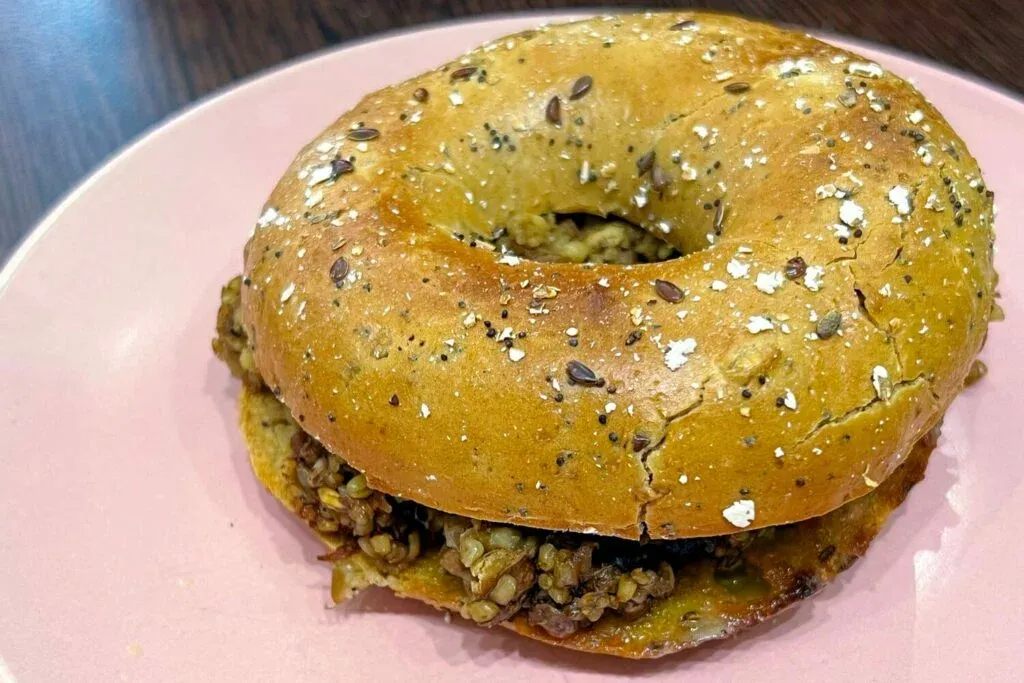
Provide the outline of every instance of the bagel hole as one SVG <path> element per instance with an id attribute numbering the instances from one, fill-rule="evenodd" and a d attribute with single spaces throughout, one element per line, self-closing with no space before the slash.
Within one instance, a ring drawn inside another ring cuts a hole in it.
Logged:
<path id="1" fill-rule="evenodd" d="M 622 217 L 613 214 L 606 216 L 582 212 L 562 213 L 551 212 L 542 214 L 525 214 L 513 216 L 504 224 L 497 227 L 488 240 L 501 251 L 511 253 L 521 258 L 541 262 L 593 263 L 626 265 L 659 262 L 677 258 L 682 254 L 677 249 L 656 235 Z"/>

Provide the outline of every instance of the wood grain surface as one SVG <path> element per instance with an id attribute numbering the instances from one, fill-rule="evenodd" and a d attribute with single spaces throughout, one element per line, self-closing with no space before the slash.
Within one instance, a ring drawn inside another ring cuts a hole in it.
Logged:
<path id="1" fill-rule="evenodd" d="M 981 76 L 1018 93 L 1024 92 L 1024 0 L 712 0 L 704 2 L 577 2 L 565 0 L 0 0 L 0 263 L 54 202 L 112 153 L 150 127 L 186 104 L 238 79 L 309 52 L 373 34 L 422 24 L 494 13 L 589 7 L 703 7 L 833 31 L 903 49 Z"/>

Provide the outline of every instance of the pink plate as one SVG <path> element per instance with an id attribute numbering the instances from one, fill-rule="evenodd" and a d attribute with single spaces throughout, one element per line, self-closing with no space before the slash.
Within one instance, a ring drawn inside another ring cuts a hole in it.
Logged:
<path id="1" fill-rule="evenodd" d="M 477 43 L 539 22 L 535 15 L 431 28 L 353 46 L 289 66 L 217 96 L 166 123 L 112 160 L 70 195 L 31 235 L 0 275 L 0 412 L 0 681 L 367 680 L 457 679 L 463 681 L 687 676 L 686 680 L 802 681 L 807 680 L 1021 680 L 1024 657 L 1024 546 L 1017 537 L 1024 508 L 1024 361 L 1024 170 L 1024 104 L 974 81 L 893 53 L 853 46 L 899 73 L 914 78 L 967 140 L 997 195 L 1002 301 L 1008 321 L 994 326 L 984 356 L 992 372 L 951 408 L 925 480 L 909 497 L 865 559 L 813 600 L 735 640 L 655 662 L 635 663 L 557 651 L 505 633 L 446 621 L 426 607 L 373 590 L 342 609 L 328 609 L 328 570 L 314 561 L 318 548 L 304 528 L 284 515 L 251 475 L 234 413 L 238 385 L 209 351 L 219 288 L 241 266 L 241 248 L 265 197 L 297 149 L 367 91 L 415 74 Z"/>

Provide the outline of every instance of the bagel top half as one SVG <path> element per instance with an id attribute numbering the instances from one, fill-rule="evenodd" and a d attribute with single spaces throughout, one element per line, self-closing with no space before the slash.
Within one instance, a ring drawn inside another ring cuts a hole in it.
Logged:
<path id="1" fill-rule="evenodd" d="M 915 88 L 872 62 L 801 34 L 726 16 L 676 13 L 612 16 L 520 33 L 485 45 L 435 71 L 368 95 L 302 150 L 274 191 L 246 248 L 242 313 L 258 369 L 304 429 L 365 474 L 372 488 L 472 518 L 630 538 L 706 536 L 781 524 L 824 514 L 884 481 L 955 396 L 985 338 L 996 279 L 992 263 L 992 197 L 962 139 Z M 660 237 L 684 254 L 671 260 L 634 266 L 537 262 L 495 248 L 490 237 L 505 226 L 540 225 L 547 213 L 574 213 L 621 217 Z"/>

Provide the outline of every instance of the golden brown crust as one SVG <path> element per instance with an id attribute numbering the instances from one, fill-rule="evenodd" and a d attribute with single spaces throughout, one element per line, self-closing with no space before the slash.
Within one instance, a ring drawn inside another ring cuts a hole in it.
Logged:
<path id="1" fill-rule="evenodd" d="M 609 17 L 524 33 L 491 43 L 436 71 L 367 96 L 301 152 L 272 195 L 247 249 L 244 318 L 258 368 L 310 433 L 362 471 L 373 487 L 438 509 L 481 519 L 629 537 L 679 538 L 731 533 L 753 512 L 750 529 L 820 516 L 885 480 L 958 392 L 985 335 L 992 304 L 992 204 L 975 161 L 941 115 L 911 85 L 854 55 L 794 32 L 726 16 L 676 13 Z M 633 267 L 516 262 L 469 242 L 511 218 L 554 211 L 620 215 L 659 234 L 688 254 L 676 260 Z M 604 388 L 569 384 L 565 368 L 577 359 L 606 381 Z M 660 278 L 688 292 L 678 304 L 660 299 L 653 283 Z M 485 320 L 500 331 L 510 327 L 515 354 L 486 333 Z M 776 278 L 797 255 L 810 271 L 794 279 Z M 653 172 L 636 163 L 654 149 L 660 190 L 652 187 Z M 578 329 L 578 347 L 569 347 L 568 328 Z M 560 97 L 557 118 L 547 103 Z"/>
<path id="2" fill-rule="evenodd" d="M 696 561 L 676 569 L 676 589 L 670 597 L 654 602 L 651 610 L 633 621 L 609 613 L 591 627 L 559 640 L 532 626 L 523 613 L 503 625 L 523 635 L 561 647 L 628 658 L 654 658 L 730 636 L 763 621 L 816 592 L 863 554 L 890 514 L 904 499 L 910 488 L 922 478 L 934 442 L 923 441 L 913 448 L 904 465 L 871 493 L 823 517 L 775 530 L 773 535 L 755 542 L 744 551 L 746 571 L 729 577 L 717 574 L 711 560 Z M 437 553 L 433 550 L 394 574 L 381 573 L 373 561 L 358 552 L 335 565 L 333 596 L 340 601 L 359 589 L 375 585 L 458 614 L 467 599 L 461 580 L 442 569 Z M 241 422 L 255 472 L 275 497 L 294 513 L 298 511 L 290 495 L 291 477 L 290 438 L 295 429 L 282 406 L 269 394 L 244 388 L 241 399 Z M 333 548 L 330 537 L 322 539 Z"/>

